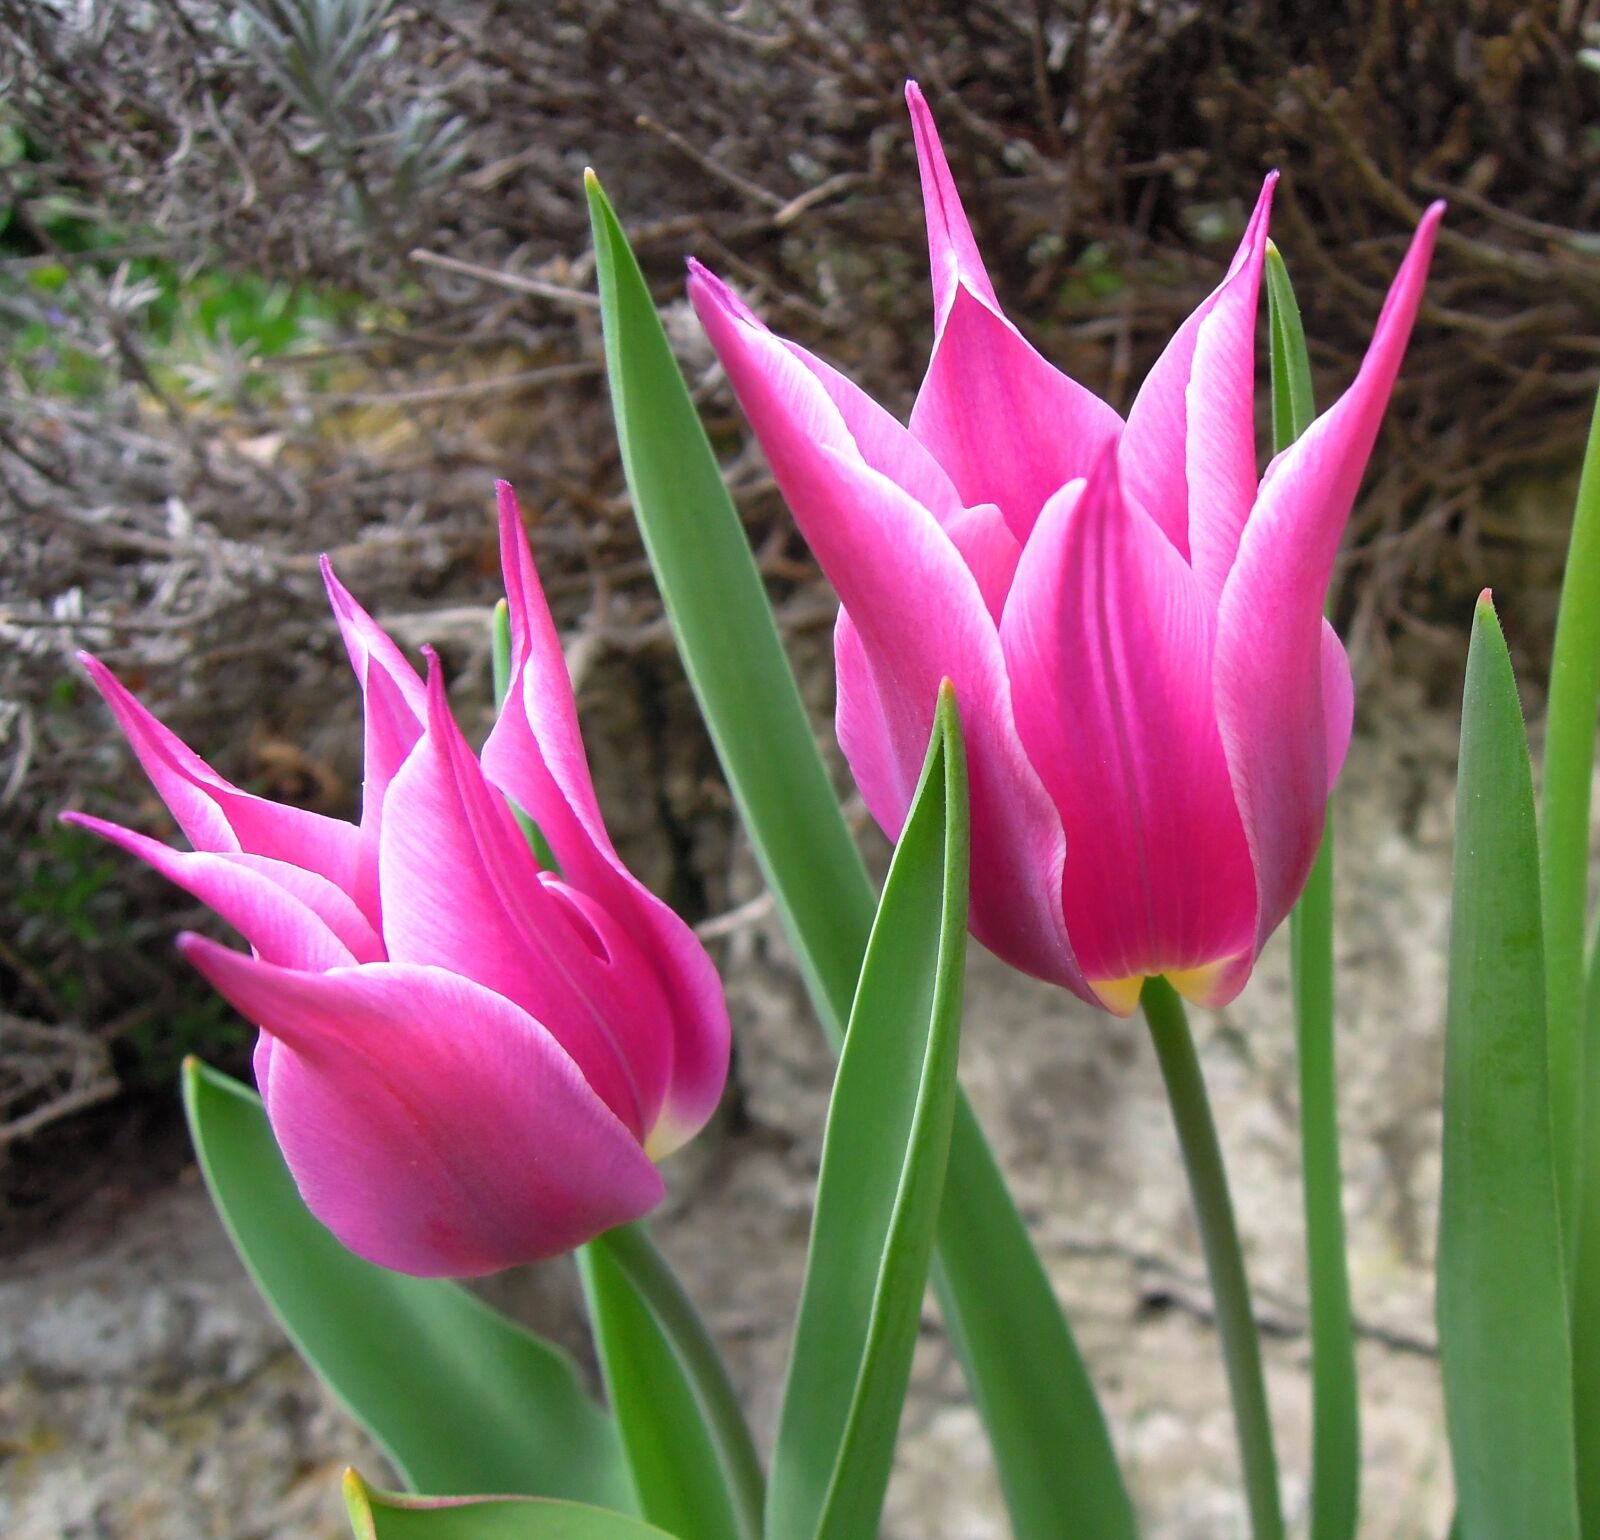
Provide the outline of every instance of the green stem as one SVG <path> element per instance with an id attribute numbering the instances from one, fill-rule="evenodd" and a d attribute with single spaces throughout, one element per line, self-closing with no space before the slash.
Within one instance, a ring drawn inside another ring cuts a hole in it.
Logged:
<path id="1" fill-rule="evenodd" d="M 1575 1266 L 1578 1249 L 1574 1233 L 1581 1204 L 1581 1153 L 1584 1147 L 1582 1001 L 1588 874 L 1590 795 L 1600 683 L 1600 401 L 1597 397 L 1581 478 L 1562 590 L 1552 662 L 1543 771 L 1541 837 L 1542 902 L 1547 989 L 1549 1064 L 1557 1186 L 1569 1267 Z"/>
<path id="2" fill-rule="evenodd" d="M 1221 1151 L 1192 1034 L 1182 1002 L 1165 978 L 1147 978 L 1141 999 L 1161 1067 L 1186 1170 L 1213 1293 L 1215 1314 L 1232 1400 L 1253 1540 L 1284 1540 L 1285 1532 L 1260 1349 L 1247 1278 Z"/>
<path id="3" fill-rule="evenodd" d="M 1291 968 L 1299 1060 L 1301 1131 L 1312 1367 L 1313 1430 L 1310 1540 L 1354 1540 L 1360 1506 L 1360 1416 L 1342 1197 L 1333 1006 L 1332 818 L 1330 813 L 1316 862 L 1291 919 Z"/>
<path id="4" fill-rule="evenodd" d="M 749 1540 L 761 1540 L 765 1499 L 765 1482 L 760 1460 L 725 1363 L 688 1294 L 642 1224 L 630 1224 L 610 1230 L 588 1244 L 606 1252 L 647 1305 L 683 1365 L 714 1441 L 742 1534 Z"/>

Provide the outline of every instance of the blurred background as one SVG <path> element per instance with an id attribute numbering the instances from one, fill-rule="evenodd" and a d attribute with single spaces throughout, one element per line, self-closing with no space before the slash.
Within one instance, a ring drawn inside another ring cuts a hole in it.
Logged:
<path id="1" fill-rule="evenodd" d="M 516 483 L 572 665 L 603 802 L 627 859 L 709 936 L 733 995 L 740 1054 L 721 1130 L 682 1162 L 665 1226 L 763 1419 L 773 1412 L 826 1091 L 826 1063 L 688 695 L 630 518 L 606 401 L 581 172 L 594 165 L 631 233 L 724 463 L 825 742 L 831 742 L 830 597 L 787 518 L 682 297 L 687 253 L 729 277 L 766 318 L 905 411 L 930 341 L 927 259 L 903 80 L 927 91 L 1002 302 L 1052 359 L 1123 409 L 1166 336 L 1222 273 L 1266 170 L 1282 170 L 1273 232 L 1297 282 L 1323 403 L 1351 377 L 1410 229 L 1431 198 L 1451 200 L 1427 301 L 1342 557 L 1335 608 L 1362 686 L 1359 741 L 1346 778 L 1342 1020 L 1357 1309 L 1366 1326 L 1373 1536 L 1441 1535 L 1448 1513 L 1428 1297 L 1453 713 L 1471 596 L 1495 585 L 1536 721 L 1577 465 L 1600 371 L 1600 6 L 1597 0 L 1300 3 L 1236 0 L 742 0 L 0 0 L 0 1194 L 0 1527 L 17 1536 L 338 1534 L 333 1471 L 351 1457 L 382 1467 L 297 1367 L 243 1281 L 195 1183 L 172 1089 L 185 1052 L 244 1070 L 249 1030 L 174 962 L 171 935 L 205 920 L 161 881 L 54 818 L 66 806 L 172 832 L 72 656 L 89 647 L 226 775 L 271 795 L 348 816 L 359 793 L 358 697 L 319 589 L 319 551 L 405 645 L 437 644 L 469 733 L 488 726 L 487 611 L 496 595 L 492 478 Z M 1154 1537 L 1230 1535 L 1239 1525 L 1220 1375 L 1156 1075 L 1136 1027 L 1091 1017 L 978 961 L 966 1069 L 1092 1356 Z M 1291 1508 L 1304 1497 L 1304 1367 L 1292 1061 L 1277 952 L 1241 1003 L 1206 1024 L 1206 1047 L 1272 1342 Z M 915 1538 L 1003 1534 L 992 1475 L 931 1312 L 886 1532 Z M 499 1296 L 555 1332 L 576 1330 L 570 1280 L 559 1270 L 498 1285 Z"/>

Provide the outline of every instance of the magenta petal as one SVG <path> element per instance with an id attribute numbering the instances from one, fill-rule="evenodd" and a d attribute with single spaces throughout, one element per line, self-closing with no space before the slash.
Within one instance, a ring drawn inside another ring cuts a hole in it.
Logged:
<path id="1" fill-rule="evenodd" d="M 1085 976 L 1097 984 L 1202 968 L 1249 951 L 1254 931 L 1255 884 L 1213 714 L 1210 683 L 1211 620 L 1194 574 L 1142 508 L 1121 498 L 1110 453 L 1092 478 L 1049 501 L 1023 554 L 1001 629 L 1022 740 L 1060 810 L 1067 838 L 1063 901 L 1070 937 Z"/>
<path id="2" fill-rule="evenodd" d="M 1324 693 L 1329 672 L 1322 609 L 1332 564 L 1415 319 L 1443 205 L 1437 203 L 1425 214 L 1386 301 L 1361 369 L 1346 393 L 1269 467 L 1219 602 L 1215 671 L 1216 707 L 1234 788 L 1249 840 L 1259 894 L 1257 947 L 1284 918 L 1306 880 L 1322 832 L 1332 758 L 1342 757 L 1349 712 L 1342 675 L 1334 667 L 1329 700 Z"/>
<path id="3" fill-rule="evenodd" d="M 79 658 L 112 711 L 154 787 L 196 849 L 216 851 L 238 850 L 269 857 L 319 873 L 347 892 L 354 893 L 359 862 L 359 834 L 354 825 L 246 793 L 226 781 L 158 721 L 129 693 L 102 663 L 86 653 Z"/>
<path id="4" fill-rule="evenodd" d="M 691 1137 L 714 1111 L 726 1082 L 731 1036 L 724 994 L 715 967 L 688 925 L 629 872 L 615 852 L 600 817 L 582 744 L 569 676 L 511 488 L 500 484 L 500 535 L 513 639 L 513 675 L 505 704 L 483 753 L 484 774 L 532 818 L 552 847 L 566 884 L 595 903 L 633 935 L 655 985 L 640 1001 L 664 998 L 669 1019 L 666 1032 L 642 1013 L 638 1031 L 658 1034 L 642 1050 L 661 1065 L 664 1076 L 646 1143 L 654 1155 L 665 1155 Z"/>
<path id="5" fill-rule="evenodd" d="M 987 608 L 998 626 L 1023 548 L 995 505 L 984 504 L 962 510 L 944 524 L 945 531 L 975 578 Z"/>
<path id="6" fill-rule="evenodd" d="M 925 446 L 888 411 L 837 370 L 787 339 L 779 339 L 794 359 L 806 368 L 827 392 L 864 462 L 889 478 L 924 505 L 946 529 L 963 513 L 963 503 L 948 475 Z M 716 277 L 697 263 L 690 262 L 691 272 L 709 287 L 721 287 Z M 755 316 L 749 316 L 750 324 L 761 327 Z"/>
<path id="7" fill-rule="evenodd" d="M 1268 175 L 1225 279 L 1182 324 L 1152 368 L 1131 407 L 1118 456 L 1125 496 L 1139 502 L 1201 575 L 1213 603 L 1255 495 L 1254 378 L 1255 324 L 1275 173 Z"/>
<path id="8" fill-rule="evenodd" d="M 908 82 L 905 92 L 913 123 L 926 214 L 936 318 L 934 352 L 910 419 L 910 429 L 948 474 L 964 505 L 996 504 L 1018 540 L 1024 542 L 1044 501 L 1068 481 L 1086 473 L 1104 442 L 1121 434 L 1122 420 L 1112 408 L 1048 363 L 1003 316 L 960 201 L 929 110 L 916 83 Z M 918 489 L 864 453 L 866 459 L 918 496 Z M 944 511 L 928 504 L 943 523 Z"/>
<path id="9" fill-rule="evenodd" d="M 489 786 L 450 714 L 436 664 L 430 669 L 428 730 L 389 787 L 378 852 L 385 939 L 393 961 L 434 965 L 467 975 L 519 1005 L 555 1035 L 597 1092 L 642 1142 L 660 1107 L 670 1067 L 671 1039 L 661 989 L 614 969 L 569 908 L 551 896 L 502 796 Z"/>
<path id="10" fill-rule="evenodd" d="M 274 859 L 235 852 L 181 852 L 133 830 L 84 814 L 66 813 L 62 821 L 87 829 L 143 860 L 169 880 L 192 894 L 235 928 L 266 961 L 290 967 L 315 970 L 383 959 L 383 945 L 349 895 L 318 874 Z"/>
<path id="11" fill-rule="evenodd" d="M 828 393 L 775 337 L 723 302 L 721 286 L 697 274 L 690 294 L 791 509 L 850 619 L 840 627 L 839 738 L 870 811 L 892 838 L 901 828 L 924 756 L 940 681 L 954 682 L 969 751 L 974 848 L 985 853 L 973 866 L 973 933 L 1017 967 L 1081 990 L 1083 986 L 1066 939 L 1058 901 L 1062 840 L 1058 816 L 1017 739 L 996 628 L 973 573 L 929 509 L 863 461 Z"/>
<path id="12" fill-rule="evenodd" d="M 1050 364 L 1005 320 L 963 287 L 957 289 L 910 418 L 910 429 L 951 477 L 963 504 L 995 503 L 1019 540 L 1026 541 L 1043 503 L 1069 481 L 1085 475 L 1105 445 L 1121 436 L 1122 420 L 1111 407 Z"/>
<path id="13" fill-rule="evenodd" d="M 911 116 L 923 195 L 935 305 L 936 334 L 944 328 L 958 289 L 964 287 L 998 314 L 1000 308 L 959 197 L 931 113 L 917 83 L 908 80 L 904 91 Z"/>
<path id="14" fill-rule="evenodd" d="M 545 1027 L 515 1005 L 473 981 L 435 968 L 380 963 L 313 974 L 275 967 L 189 935 L 179 942 L 186 955 L 220 992 L 273 1038 L 265 1096 L 273 1130 L 308 1207 L 349 1249 L 377 1264 L 418 1276 L 473 1276 L 557 1255 L 651 1210 L 663 1194 L 658 1171 Z"/>
<path id="15" fill-rule="evenodd" d="M 1342 769 L 1352 736 L 1354 709 L 1354 685 L 1348 656 L 1340 639 L 1329 623 L 1324 619 L 1321 636 L 1321 676 L 1328 759 L 1328 781 L 1330 789 L 1334 786 Z"/>
<path id="16" fill-rule="evenodd" d="M 423 682 L 397 645 L 353 597 L 336 576 L 329 558 L 324 554 L 320 559 L 320 569 L 332 608 L 355 673 L 365 691 L 371 673 L 380 669 L 392 682 L 419 724 L 426 714 L 426 696 Z"/>

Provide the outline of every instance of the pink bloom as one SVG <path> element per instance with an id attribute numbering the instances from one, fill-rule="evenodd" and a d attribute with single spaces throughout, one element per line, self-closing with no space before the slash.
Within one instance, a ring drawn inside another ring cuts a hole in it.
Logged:
<path id="1" fill-rule="evenodd" d="M 78 814 L 65 815 L 142 858 L 216 910 L 251 943 L 250 957 L 190 934 L 180 949 L 240 1011 L 261 1026 L 255 1072 L 275 1134 L 308 1206 L 351 1250 L 383 1266 L 421 1276 L 471 1276 L 560 1253 L 654 1208 L 664 1189 L 654 1161 L 692 1136 L 714 1110 L 726 1077 L 730 1028 L 718 976 L 692 932 L 621 865 L 600 820 L 561 651 L 510 488 L 500 485 L 500 533 L 514 634 L 512 687 L 480 766 L 450 714 L 436 658 L 423 681 L 323 563 L 325 582 L 365 699 L 365 787 L 359 826 L 278 804 L 231 786 L 143 709 L 95 658 L 83 661 L 194 851 L 179 852 L 134 831 Z M 561 870 L 541 871 L 506 802 L 508 795 L 540 825 Z"/>
<path id="2" fill-rule="evenodd" d="M 934 354 L 906 427 L 825 363 L 768 331 L 714 275 L 692 264 L 690 295 L 797 521 L 842 600 L 836 642 L 838 737 L 872 814 L 892 838 L 907 815 L 941 677 L 956 683 L 968 740 L 973 821 L 972 930 L 1005 961 L 1123 1014 L 1131 1010 L 1145 976 L 1163 974 L 1192 999 L 1219 1005 L 1234 997 L 1307 878 L 1351 729 L 1352 693 L 1347 657 L 1321 612 L 1332 563 L 1414 320 L 1442 206 L 1428 210 L 1392 288 L 1361 370 L 1349 390 L 1258 478 L 1254 425 L 1254 341 L 1273 177 L 1268 178 L 1227 276 L 1168 343 L 1126 418 L 1050 365 L 1000 312 L 921 93 L 908 86 L 926 209 L 935 303 Z"/>

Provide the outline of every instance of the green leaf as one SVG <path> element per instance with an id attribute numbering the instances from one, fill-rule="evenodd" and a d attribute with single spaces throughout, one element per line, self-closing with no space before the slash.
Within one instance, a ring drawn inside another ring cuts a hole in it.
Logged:
<path id="1" fill-rule="evenodd" d="M 1563 583 L 1551 669 L 1543 769 L 1541 844 L 1550 1073 L 1557 1181 L 1565 1236 L 1574 1237 L 1582 1183 L 1600 1176 L 1582 1169 L 1584 1053 L 1581 1024 L 1589 866 L 1590 798 L 1600 686 L 1600 401 L 1597 397 L 1580 483 Z M 1588 1408 L 1587 1424 L 1593 1439 L 1600 1439 L 1600 1408 Z"/>
<path id="2" fill-rule="evenodd" d="M 764 1482 L 759 1461 L 723 1361 L 687 1295 L 641 1225 L 630 1225 L 603 1234 L 578 1253 L 597 1348 L 641 1513 L 651 1521 L 698 1540 L 760 1540 Z"/>
<path id="3" fill-rule="evenodd" d="M 876 906 L 870 883 L 831 789 L 748 544 L 637 264 L 610 204 L 591 174 L 588 183 L 612 402 L 634 510 L 685 668 L 781 919 L 791 939 L 820 1022 L 836 1049 L 841 1043 Z M 942 1311 L 989 1434 L 1018 1540 L 1131 1540 L 1137 1530 L 1102 1411 L 1055 1294 L 971 1109 L 958 1099 L 934 1273 Z"/>
<path id="4" fill-rule="evenodd" d="M 1437 1272 L 1438 1323 L 1447 1415 L 1463 1540 L 1577 1540 L 1570 1334 L 1551 1139 L 1537 838 L 1528 747 L 1510 657 L 1487 593 L 1477 606 L 1467 666 L 1458 787 L 1445 1066 L 1443 1166 Z"/>
<path id="5" fill-rule="evenodd" d="M 894 856 L 864 962 L 830 1104 L 807 1267 L 778 1430 L 768 1511 L 768 1540 L 870 1540 L 877 1534 L 927 1281 L 952 1127 L 966 944 L 969 824 L 965 763 L 953 688 L 942 686 L 928 757 Z"/>
<path id="6" fill-rule="evenodd" d="M 352 1469 L 343 1478 L 346 1504 L 356 1540 L 674 1540 L 668 1532 L 626 1515 L 572 1502 L 535 1498 L 448 1498 L 408 1496 L 373 1489 Z M 695 1531 L 685 1531 L 685 1540 L 699 1540 Z"/>
<path id="7" fill-rule="evenodd" d="M 1600 935 L 1590 945 L 1583 1002 L 1582 1034 L 1585 1048 L 1586 1105 L 1589 1110 L 1583 1121 L 1584 1163 L 1572 1301 L 1574 1404 L 1581 1530 L 1587 1540 L 1600 1536 L 1600 1409 L 1600 1117 L 1594 1114 L 1600 1106 Z"/>
<path id="8" fill-rule="evenodd" d="M 1268 242 L 1265 269 L 1269 306 L 1269 332 L 1274 450 L 1280 452 L 1306 431 L 1315 417 L 1314 392 L 1302 319 L 1287 269 L 1274 243 Z"/>
<path id="9" fill-rule="evenodd" d="M 525 1492 L 626 1507 L 630 1498 L 620 1448 L 608 1417 L 589 1399 L 568 1357 L 453 1283 L 411 1278 L 367 1263 L 350 1253 L 306 1209 L 278 1150 L 258 1097 L 237 1082 L 191 1059 L 184 1065 L 183 1092 L 191 1133 L 213 1199 L 245 1268 L 302 1356 L 378 1442 L 409 1486 L 442 1493 Z"/>
<path id="10" fill-rule="evenodd" d="M 1361 1466 L 1359 1393 L 1342 1199 L 1334 1007 L 1333 902 L 1333 818 L 1329 810 L 1319 853 L 1290 921 L 1291 969 L 1299 1065 L 1301 1132 L 1312 1370 L 1313 1435 L 1309 1540 L 1354 1540 L 1358 1526 Z M 1288 271 L 1276 247 L 1269 243 L 1266 262 L 1271 348 L 1271 386 L 1275 452 L 1281 452 L 1311 425 L 1315 409 L 1304 331 Z"/>

